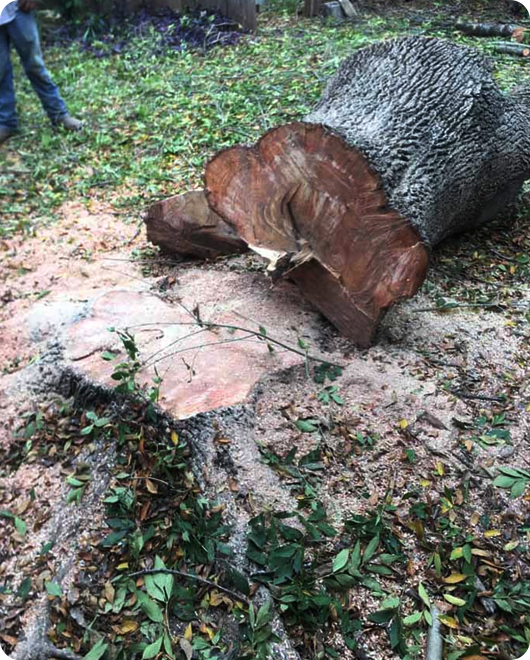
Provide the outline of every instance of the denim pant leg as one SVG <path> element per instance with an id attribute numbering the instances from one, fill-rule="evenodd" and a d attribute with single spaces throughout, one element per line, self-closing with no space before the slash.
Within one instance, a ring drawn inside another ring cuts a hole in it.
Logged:
<path id="1" fill-rule="evenodd" d="M 12 129 L 16 129 L 17 125 L 16 104 L 13 80 L 13 71 L 9 53 L 10 49 L 10 40 L 6 24 L 0 27 L 0 127 L 4 127 Z"/>
<path id="2" fill-rule="evenodd" d="M 52 122 L 56 122 L 60 117 L 68 113 L 67 108 L 48 72 L 44 64 L 36 22 L 32 12 L 23 12 L 19 10 L 14 20 L 7 24 L 8 33 L 20 57 L 27 76 L 39 98 L 44 109 Z"/>

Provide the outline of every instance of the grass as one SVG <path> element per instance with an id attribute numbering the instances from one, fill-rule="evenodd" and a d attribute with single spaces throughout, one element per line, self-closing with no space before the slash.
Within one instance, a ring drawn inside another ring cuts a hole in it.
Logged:
<path id="1" fill-rule="evenodd" d="M 75 44 L 68 47 L 46 47 L 46 62 L 72 113 L 84 119 L 87 128 L 78 136 L 52 131 L 17 61 L 16 68 L 21 133 L 0 151 L 0 199 L 1 235 L 22 230 L 31 232 L 42 217 L 51 218 L 61 203 L 70 198 L 102 199 L 136 218 L 146 202 L 200 185 L 204 162 L 219 149 L 240 142 L 251 142 L 273 125 L 302 117 L 317 99 L 326 81 L 344 56 L 374 40 L 407 31 L 406 22 L 391 26 L 379 18 L 367 22 L 361 30 L 353 24 L 340 26 L 277 17 L 262 26 L 258 36 L 246 36 L 239 45 L 203 53 L 195 51 L 171 52 L 161 55 L 155 51 L 157 36 L 135 40 L 125 54 L 98 60 Z"/>
<path id="2" fill-rule="evenodd" d="M 406 20 L 373 18 L 358 25 L 350 23 L 341 26 L 315 21 L 274 17 L 263 23 L 257 36 L 246 36 L 237 46 L 210 50 L 207 54 L 189 50 L 160 54 L 156 48 L 157 34 L 135 40 L 124 54 L 98 60 L 75 44 L 68 47 L 46 46 L 46 62 L 72 113 L 84 119 L 87 128 L 77 136 L 52 131 L 19 65 L 15 63 L 21 133 L 0 151 L 0 237 L 19 230 L 31 233 L 43 218 L 52 219 L 59 205 L 68 199 L 101 199 L 134 218 L 151 200 L 200 186 L 204 162 L 219 149 L 236 143 L 253 141 L 271 126 L 302 117 L 317 99 L 330 75 L 347 54 L 377 39 L 424 31 L 438 34 L 432 25 L 411 27 Z M 527 73 L 523 62 L 503 57 L 499 75 L 503 84 L 517 83 Z"/>

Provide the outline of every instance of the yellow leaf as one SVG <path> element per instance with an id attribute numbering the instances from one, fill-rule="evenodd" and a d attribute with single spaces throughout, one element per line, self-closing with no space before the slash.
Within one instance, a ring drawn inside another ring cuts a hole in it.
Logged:
<path id="1" fill-rule="evenodd" d="M 406 419 L 402 419 L 398 421 L 398 426 L 403 430 L 407 428 L 409 424 L 407 420 Z"/>
<path id="2" fill-rule="evenodd" d="M 499 529 L 493 529 L 485 531 L 484 535 L 487 539 L 488 538 L 496 537 L 501 535 L 501 530 Z"/>
<path id="3" fill-rule="evenodd" d="M 453 629 L 458 629 L 459 625 L 457 621 L 452 617 L 445 615 L 441 615 L 440 614 L 439 619 L 444 625 Z"/>
<path id="4" fill-rule="evenodd" d="M 215 631 L 211 628 L 207 626 L 206 626 L 203 621 L 200 626 L 200 632 L 203 634 L 207 634 L 210 640 L 212 640 L 215 636 Z"/>
<path id="5" fill-rule="evenodd" d="M 436 471 L 439 476 L 444 476 L 445 472 L 443 463 L 442 462 L 438 462 L 436 465 Z"/>
<path id="6" fill-rule="evenodd" d="M 431 483 L 430 481 L 426 479 L 422 479 L 421 481 L 420 479 L 420 485 L 425 488 L 429 487 Z"/>
<path id="7" fill-rule="evenodd" d="M 104 594 L 107 601 L 112 604 L 114 602 L 115 594 L 115 590 L 112 584 L 109 581 L 105 583 L 104 590 Z"/>
<path id="8" fill-rule="evenodd" d="M 121 633 L 123 634 L 127 634 L 136 631 L 138 628 L 138 624 L 136 621 L 130 620 L 125 620 L 122 624 L 120 628 Z"/>
<path id="9" fill-rule="evenodd" d="M 513 541 L 506 544 L 505 543 L 504 549 L 505 551 L 510 552 L 517 548 L 518 544 L 518 541 Z"/>
<path id="10" fill-rule="evenodd" d="M 117 566 L 117 570 L 124 570 L 129 568 L 129 563 L 127 562 L 123 562 L 125 563 L 122 563 Z"/>
<path id="11" fill-rule="evenodd" d="M 173 430 L 171 433 L 171 440 L 174 445 L 177 446 L 179 442 L 179 437 L 176 431 Z"/>
<path id="12" fill-rule="evenodd" d="M 217 592 L 215 591 L 211 593 L 210 598 L 210 604 L 212 607 L 216 607 L 220 605 L 224 602 L 224 596 Z"/>
<path id="13" fill-rule="evenodd" d="M 448 602 L 454 605 L 459 606 L 464 606 L 466 603 L 466 601 L 462 599 L 456 597 L 449 594 L 444 594 L 444 599 Z"/>
<path id="14" fill-rule="evenodd" d="M 468 576 L 467 576 L 463 574 L 454 573 L 452 574 L 446 578 L 444 578 L 444 582 L 448 584 L 455 584 L 463 581 L 467 579 Z"/>
<path id="15" fill-rule="evenodd" d="M 192 626 L 191 622 L 186 629 L 185 633 L 184 634 L 184 639 L 188 640 L 186 641 L 191 641 L 193 636 Z"/>
<path id="16" fill-rule="evenodd" d="M 146 486 L 148 491 L 153 494 L 157 494 L 158 492 L 158 486 L 149 479 L 148 478 L 145 480 Z"/>

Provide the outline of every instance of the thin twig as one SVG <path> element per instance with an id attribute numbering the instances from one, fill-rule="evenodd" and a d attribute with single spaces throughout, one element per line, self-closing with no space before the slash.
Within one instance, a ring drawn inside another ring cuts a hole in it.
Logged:
<path id="1" fill-rule="evenodd" d="M 469 393 L 463 392 L 460 390 L 454 390 L 450 389 L 448 392 L 462 399 L 467 399 L 474 400 L 495 402 L 500 403 L 504 403 L 505 399 L 501 397 L 494 397 L 483 395 Z"/>
<path id="2" fill-rule="evenodd" d="M 268 335 L 263 335 L 261 332 L 235 325 L 217 323 L 205 321 L 201 323 L 203 327 L 210 330 L 219 329 L 225 329 L 243 332 L 255 337 L 262 341 L 268 342 L 301 356 L 308 360 L 337 367 L 343 369 L 344 365 L 310 355 Z M 197 321 L 193 323 L 177 323 L 173 322 L 137 324 L 132 326 L 127 326 L 127 330 L 143 327 L 160 325 L 161 326 L 170 326 L 174 325 L 181 326 L 202 326 Z M 152 358 L 147 358 L 146 363 Z M 236 339 L 226 341 L 238 341 Z M 237 338 L 240 340 L 247 338 Z"/>
<path id="3" fill-rule="evenodd" d="M 254 338 L 252 334 L 248 336 L 203 343 L 179 349 L 165 355 L 163 355 L 156 360 L 150 362 L 147 359 L 142 365 L 144 368 L 156 365 L 160 362 L 173 357 L 181 353 L 188 352 L 192 350 L 201 350 L 213 346 L 223 346 L 227 344 L 247 341 Z"/>
<path id="4" fill-rule="evenodd" d="M 132 244 L 141 233 L 143 228 L 144 223 L 143 220 L 139 223 L 137 230 L 134 235 L 123 243 L 124 246 L 128 246 Z"/>
<path id="5" fill-rule="evenodd" d="M 412 313 L 435 312 L 443 312 L 450 311 L 454 309 L 473 308 L 496 308 L 503 309 L 503 305 L 499 303 L 473 303 L 469 304 L 453 304 L 445 306 L 437 307 L 423 308 L 412 310 Z"/>
<path id="6" fill-rule="evenodd" d="M 175 575 L 187 579 L 198 582 L 217 589 L 229 595 L 238 600 L 242 601 L 246 604 L 250 604 L 247 598 L 241 594 L 231 590 L 205 578 L 180 571 L 172 569 L 161 568 L 159 569 L 150 569 L 136 572 L 128 575 L 129 578 L 133 578 L 141 576 L 159 574 L 164 574 Z"/>
<path id="7" fill-rule="evenodd" d="M 490 249 L 491 253 L 500 258 L 508 262 L 517 263 L 517 260 L 507 256 L 498 251 L 494 249 Z"/>

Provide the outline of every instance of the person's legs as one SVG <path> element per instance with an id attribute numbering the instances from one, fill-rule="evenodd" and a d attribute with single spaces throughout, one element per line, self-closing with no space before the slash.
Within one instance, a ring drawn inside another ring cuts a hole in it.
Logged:
<path id="1" fill-rule="evenodd" d="M 0 27 L 0 129 L 3 133 L 14 132 L 17 127 L 17 123 L 16 106 L 12 67 L 9 53 L 10 49 L 10 41 L 6 24 Z"/>
<path id="2" fill-rule="evenodd" d="M 58 89 L 52 80 L 44 64 L 36 22 L 32 12 L 25 13 L 19 10 L 14 20 L 5 26 L 12 41 L 20 57 L 27 76 L 31 83 L 52 123 L 56 123 L 69 114 L 66 105 L 59 93 Z"/>

